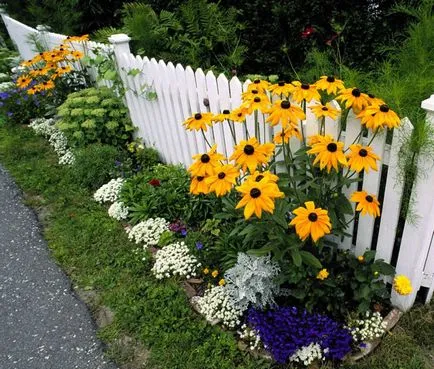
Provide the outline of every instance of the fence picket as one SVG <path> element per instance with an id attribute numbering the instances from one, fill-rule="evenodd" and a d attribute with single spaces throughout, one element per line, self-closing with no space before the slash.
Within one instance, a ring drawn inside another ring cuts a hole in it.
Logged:
<path id="1" fill-rule="evenodd" d="M 229 82 L 224 74 L 220 74 L 217 78 L 217 83 L 218 91 L 220 102 L 220 113 L 224 110 L 231 110 L 235 107 L 231 103 L 230 93 L 229 86 Z M 233 151 L 233 147 L 237 141 L 233 140 L 228 124 L 230 124 L 226 121 L 221 123 L 222 128 L 223 132 L 223 138 L 225 142 L 226 153 L 227 157 L 231 156 Z M 240 124 L 234 123 L 234 127 Z"/>
<path id="2" fill-rule="evenodd" d="M 240 107 L 241 103 L 242 85 L 239 79 L 235 76 L 231 78 L 229 83 L 230 91 L 231 106 L 232 110 L 236 109 L 236 108 Z M 235 134 L 238 143 L 242 139 L 246 139 L 244 123 L 234 122 Z"/>

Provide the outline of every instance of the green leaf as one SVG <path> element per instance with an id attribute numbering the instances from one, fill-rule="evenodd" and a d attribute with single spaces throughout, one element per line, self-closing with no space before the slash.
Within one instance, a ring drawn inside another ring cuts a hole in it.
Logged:
<path id="1" fill-rule="evenodd" d="M 251 249 L 247 251 L 247 254 L 255 256 L 262 256 L 267 255 L 271 252 L 273 251 L 274 247 L 272 246 L 265 246 L 259 249 Z"/>
<path id="2" fill-rule="evenodd" d="M 311 253 L 307 251 L 303 250 L 302 250 L 299 252 L 300 254 L 304 264 L 311 266 L 315 268 L 321 269 L 322 267 L 322 265 L 318 258 L 317 258 Z"/>
<path id="3" fill-rule="evenodd" d="M 109 70 L 108 70 L 104 73 L 104 77 L 102 77 L 106 80 L 115 80 L 117 75 L 117 71 L 112 69 Z"/>
<path id="4" fill-rule="evenodd" d="M 394 275 L 395 273 L 395 268 L 389 264 L 385 262 L 381 259 L 377 260 L 376 260 L 374 264 L 372 266 L 373 271 L 377 271 L 381 274 L 386 275 Z"/>
<path id="5" fill-rule="evenodd" d="M 292 249 L 291 252 L 291 256 L 295 266 L 300 267 L 302 263 L 302 257 L 298 249 Z"/>
<path id="6" fill-rule="evenodd" d="M 127 74 L 134 77 L 135 76 L 136 76 L 141 73 L 141 70 L 137 68 L 133 68 L 129 70 Z"/>
<path id="7" fill-rule="evenodd" d="M 355 272 L 355 277 L 357 281 L 361 282 L 365 282 L 367 281 L 367 277 L 366 276 L 364 272 L 363 274 L 363 271 L 359 269 L 356 269 Z"/>

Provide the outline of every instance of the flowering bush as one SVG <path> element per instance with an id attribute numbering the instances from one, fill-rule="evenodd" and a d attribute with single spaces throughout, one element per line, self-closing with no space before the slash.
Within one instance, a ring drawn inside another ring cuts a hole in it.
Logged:
<path id="1" fill-rule="evenodd" d="M 309 347 L 312 343 L 320 346 L 323 357 L 338 360 L 342 360 L 346 354 L 351 351 L 352 336 L 349 330 L 345 328 L 340 324 L 324 315 L 316 314 L 311 314 L 305 311 L 301 311 L 294 307 L 282 307 L 275 310 L 271 310 L 264 312 L 251 309 L 248 314 L 248 320 L 250 324 L 259 334 L 264 345 L 264 347 L 272 353 L 276 361 L 280 363 L 284 363 L 292 357 L 294 361 L 296 356 L 300 358 L 307 356 L 297 350 Z M 313 352 L 312 348 L 308 350 Z"/>
<path id="2" fill-rule="evenodd" d="M 165 232 L 169 230 L 168 223 L 164 218 L 151 218 L 137 224 L 131 228 L 127 229 L 128 238 L 133 241 L 137 244 L 144 244 L 144 248 L 150 246 L 154 246 L 158 245 L 161 235 Z"/>
<path id="3" fill-rule="evenodd" d="M 371 340 L 380 337 L 384 334 L 385 330 L 387 324 L 383 320 L 382 315 L 378 312 L 371 313 L 366 311 L 365 317 L 361 319 L 350 320 L 348 326 L 351 330 L 351 333 L 355 342 L 363 342 Z"/>
<path id="4" fill-rule="evenodd" d="M 155 262 L 152 271 L 156 278 L 159 279 L 168 278 L 172 276 L 179 276 L 187 279 L 195 275 L 197 270 L 201 265 L 197 260 L 190 252 L 184 242 L 177 242 L 166 246 L 160 250 L 158 250 L 155 256 Z"/>
<path id="5" fill-rule="evenodd" d="M 112 203 L 117 201 L 121 190 L 125 180 L 123 178 L 111 179 L 107 184 L 106 184 L 101 187 L 94 193 L 94 200 L 100 203 L 110 202 Z"/>

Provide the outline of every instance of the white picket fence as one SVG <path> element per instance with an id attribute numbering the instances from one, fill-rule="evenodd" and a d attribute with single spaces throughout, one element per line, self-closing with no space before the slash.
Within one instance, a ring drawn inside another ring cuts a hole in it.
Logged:
<path id="1" fill-rule="evenodd" d="M 215 76 L 211 71 L 204 73 L 200 68 L 195 71 L 191 68 L 133 55 L 130 51 L 128 35 L 112 35 L 109 40 L 113 46 L 118 66 L 124 86 L 127 90 L 125 98 L 133 123 L 138 129 L 138 134 L 148 146 L 156 147 L 166 163 L 190 165 L 194 154 L 205 152 L 207 148 L 206 142 L 200 133 L 184 131 L 182 122 L 194 113 L 209 111 L 218 113 L 225 109 L 233 109 L 241 105 L 241 94 L 246 88 L 250 81 L 241 82 L 236 76 L 229 80 L 222 74 Z M 386 144 L 386 134 L 376 136 L 372 143 L 373 150 L 383 159 L 378 172 L 371 171 L 363 176 L 363 189 L 378 196 L 380 191 L 380 181 L 387 167 L 387 174 L 383 198 L 382 213 L 378 230 L 374 226 L 374 218 L 360 216 L 358 224 L 351 222 L 348 232 L 352 233 L 357 226 L 357 237 L 354 245 L 352 237 L 343 238 L 340 246 L 345 249 L 351 249 L 359 256 L 367 249 L 375 248 L 378 256 L 388 262 L 392 260 L 399 217 L 404 183 L 398 180 L 398 160 L 403 135 L 410 135 L 413 129 L 411 122 L 404 118 L 400 128 L 393 131 L 392 144 Z M 418 214 L 418 223 L 405 221 L 396 266 L 397 273 L 407 275 L 412 281 L 415 290 L 411 295 L 403 297 L 393 292 L 392 300 L 395 305 L 407 311 L 412 305 L 421 286 L 426 290 L 425 302 L 431 300 L 434 290 L 434 245 L 432 241 L 434 229 L 434 198 L 432 191 L 434 184 L 434 172 L 429 162 L 421 156 L 418 163 L 420 172 L 427 175 L 419 180 L 412 192 L 412 203 Z M 28 34 L 34 34 L 39 32 L 3 14 L 3 20 L 22 57 L 26 60 L 34 55 L 32 45 L 25 42 Z M 227 125 L 217 124 L 206 132 L 207 141 L 218 144 L 218 151 L 230 157 L 234 142 Z M 361 129 L 360 121 L 350 114 L 345 132 L 340 136 L 346 148 L 354 141 Z M 61 43 L 65 36 L 43 31 L 38 33 L 46 45 L 52 47 Z M 308 108 L 304 129 L 307 135 L 314 134 L 318 132 L 318 122 Z M 428 122 L 434 126 L 434 95 L 421 104 L 427 112 Z M 326 119 L 326 132 L 338 137 L 339 122 Z M 270 141 L 274 133 L 272 127 L 261 131 L 262 141 Z M 154 89 L 157 94 L 157 99 L 149 99 L 142 91 L 144 87 Z M 244 127 L 240 124 L 235 124 L 236 138 L 245 138 Z M 254 132 L 254 117 L 247 117 L 247 125 L 250 132 Z M 358 185 L 354 184 L 345 191 L 349 194 L 356 190 Z M 90 43 L 86 46 L 90 49 L 99 45 Z M 293 140 L 291 144 L 296 149 L 297 140 Z M 373 243 L 374 232 L 378 242 Z"/>

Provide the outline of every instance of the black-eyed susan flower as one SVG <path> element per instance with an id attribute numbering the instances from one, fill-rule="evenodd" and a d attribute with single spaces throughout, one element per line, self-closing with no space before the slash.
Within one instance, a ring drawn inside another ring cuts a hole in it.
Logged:
<path id="1" fill-rule="evenodd" d="M 257 89 L 248 89 L 247 91 L 242 93 L 242 101 L 244 102 L 249 101 L 259 96 L 260 97 L 267 97 L 265 93 L 260 91 Z"/>
<path id="2" fill-rule="evenodd" d="M 399 116 L 385 104 L 380 105 L 372 105 L 367 107 L 361 112 L 356 116 L 361 119 L 361 123 L 365 125 L 368 128 L 375 130 L 382 127 L 394 128 L 399 126 L 400 120 Z"/>
<path id="3" fill-rule="evenodd" d="M 313 84 L 302 83 L 299 81 L 294 81 L 291 83 L 295 86 L 292 92 L 292 97 L 294 101 L 300 104 L 303 100 L 306 100 L 306 102 L 310 102 L 312 100 L 320 100 L 320 95 L 318 91 L 316 86 Z"/>
<path id="4" fill-rule="evenodd" d="M 242 106 L 238 108 L 231 111 L 229 119 L 235 122 L 244 122 L 247 112 L 246 108 Z"/>
<path id="5" fill-rule="evenodd" d="M 77 59 L 77 60 L 82 58 L 85 55 L 82 52 L 78 51 L 73 51 L 71 52 L 70 53 L 70 57 L 71 55 L 73 59 Z"/>
<path id="6" fill-rule="evenodd" d="M 404 275 L 396 275 L 393 282 L 393 287 L 396 292 L 401 295 L 409 295 L 413 290 L 410 279 L 406 276 Z"/>
<path id="7" fill-rule="evenodd" d="M 272 127 L 280 123 L 284 129 L 290 125 L 297 126 L 299 121 L 306 118 L 304 113 L 302 109 L 296 105 L 291 103 L 287 100 L 279 100 L 274 103 L 272 107 L 269 111 L 270 115 L 266 120 L 267 123 L 268 121 Z"/>
<path id="8" fill-rule="evenodd" d="M 29 95 L 33 95 L 39 92 L 40 90 L 35 86 L 33 86 L 27 90 L 27 92 Z"/>
<path id="9" fill-rule="evenodd" d="M 351 196 L 350 200 L 357 203 L 356 211 L 361 211 L 361 214 L 364 215 L 368 214 L 374 217 L 380 216 L 380 204 L 375 195 L 368 194 L 366 191 L 355 191 Z"/>
<path id="10" fill-rule="evenodd" d="M 68 65 L 67 66 L 63 66 L 56 69 L 56 73 L 60 76 L 66 73 L 68 73 L 72 71 L 72 66 Z"/>
<path id="11" fill-rule="evenodd" d="M 230 110 L 226 109 L 221 112 L 221 113 L 216 115 L 213 117 L 213 121 L 218 122 L 222 122 L 226 120 L 230 119 L 231 114 Z"/>
<path id="12" fill-rule="evenodd" d="M 89 35 L 87 34 L 85 34 L 81 36 L 68 36 L 65 40 L 64 38 L 63 43 L 68 42 L 81 42 L 88 41 L 89 39 Z"/>
<path id="13" fill-rule="evenodd" d="M 346 108 L 351 108 L 357 113 L 364 109 L 365 107 L 369 105 L 369 98 L 367 94 L 363 93 L 357 88 L 347 88 L 339 92 L 341 93 L 335 98 L 343 103 L 344 103 Z"/>
<path id="14" fill-rule="evenodd" d="M 368 93 L 368 97 L 369 105 L 374 105 L 379 106 L 385 104 L 385 102 L 381 99 L 376 97 L 375 95 Z"/>
<path id="15" fill-rule="evenodd" d="M 318 272 L 318 273 L 316 277 L 316 279 L 323 280 L 327 279 L 329 275 L 329 273 L 326 268 L 322 269 Z"/>
<path id="16" fill-rule="evenodd" d="M 206 178 L 205 181 L 208 184 L 210 192 L 214 192 L 218 196 L 223 196 L 231 191 L 232 187 L 236 184 L 236 180 L 240 174 L 239 170 L 235 166 L 230 164 L 214 167 L 214 174 Z"/>
<path id="17" fill-rule="evenodd" d="M 268 97 L 264 94 L 259 94 L 252 99 L 246 100 L 242 105 L 246 110 L 247 114 L 252 114 L 253 111 L 260 110 L 263 114 L 268 113 L 270 105 L 270 101 Z"/>
<path id="18" fill-rule="evenodd" d="M 328 215 L 328 211 L 321 208 L 316 208 L 313 201 L 305 202 L 305 207 L 299 207 L 292 212 L 296 215 L 289 225 L 294 225 L 297 234 L 303 242 L 305 240 L 310 236 L 315 243 L 325 235 L 331 233 L 331 226 L 330 219 Z"/>
<path id="19" fill-rule="evenodd" d="M 335 108 L 330 104 L 332 103 L 326 103 L 325 105 L 321 104 L 317 104 L 309 107 L 314 114 L 318 119 L 325 117 L 330 117 L 333 121 L 337 118 L 339 114 L 339 110 Z"/>
<path id="20" fill-rule="evenodd" d="M 193 158 L 195 161 L 187 170 L 194 176 L 200 176 L 205 177 L 214 174 L 214 168 L 221 165 L 220 161 L 225 159 L 224 155 L 216 152 L 217 145 L 213 145 L 207 153 L 194 155 Z"/>
<path id="21" fill-rule="evenodd" d="M 308 137 L 308 146 L 312 146 L 317 143 L 322 142 L 320 141 L 326 138 L 326 136 L 329 140 L 333 140 L 333 137 L 330 135 L 325 135 L 317 134 Z"/>
<path id="22" fill-rule="evenodd" d="M 188 130 L 200 130 L 207 131 L 208 126 L 212 125 L 213 118 L 213 114 L 211 113 L 197 113 L 192 116 L 186 119 L 183 124 Z"/>
<path id="23" fill-rule="evenodd" d="M 26 76 L 22 76 L 18 78 L 16 83 L 18 87 L 23 88 L 25 88 L 31 83 L 32 79 Z"/>
<path id="24" fill-rule="evenodd" d="M 318 143 L 313 144 L 311 149 L 307 151 L 308 154 L 312 154 L 316 155 L 313 165 L 319 163 L 321 170 L 326 167 L 329 173 L 332 167 L 338 172 L 338 163 L 344 166 L 347 166 L 347 160 L 343 152 L 344 142 L 335 141 L 331 136 L 327 135 L 328 136 L 320 136 Z"/>
<path id="25" fill-rule="evenodd" d="M 200 193 L 207 194 L 210 192 L 209 187 L 205 180 L 205 176 L 194 176 L 191 178 L 190 187 L 190 193 L 194 195 L 199 195 Z"/>
<path id="26" fill-rule="evenodd" d="M 376 161 L 381 159 L 373 151 L 371 147 L 367 146 L 363 146 L 360 144 L 354 144 L 349 147 L 351 152 L 347 155 L 348 163 L 349 168 L 354 171 L 360 172 L 364 169 L 367 173 L 371 169 L 376 171 L 378 170 Z"/>
<path id="27" fill-rule="evenodd" d="M 266 164 L 269 160 L 273 153 L 275 145 L 271 143 L 260 144 L 255 137 L 252 137 L 248 140 L 243 140 L 237 145 L 235 147 L 234 153 L 231 155 L 230 160 L 234 160 L 242 169 L 245 173 L 249 169 L 250 173 L 254 173 L 259 165 Z"/>
<path id="28" fill-rule="evenodd" d="M 33 59 L 28 59 L 30 60 L 27 60 L 21 63 L 20 65 L 24 67 L 30 67 L 35 63 Z"/>
<path id="29" fill-rule="evenodd" d="M 295 137 L 300 140 L 302 140 L 302 136 L 300 131 L 297 127 L 289 126 L 281 131 L 281 132 L 275 134 L 274 138 L 273 136 L 273 141 L 274 143 L 279 145 L 283 143 L 288 143 L 291 137 Z"/>
<path id="30" fill-rule="evenodd" d="M 255 79 L 253 82 L 248 85 L 248 91 L 251 90 L 258 90 L 259 92 L 264 93 L 268 88 L 270 84 L 269 82 L 265 80 Z"/>
<path id="31" fill-rule="evenodd" d="M 283 81 L 280 81 L 276 84 L 271 85 L 267 88 L 271 93 L 278 96 L 282 96 L 282 95 L 287 97 L 291 94 L 294 89 L 294 85 L 290 84 L 292 83 L 287 83 Z"/>
<path id="32" fill-rule="evenodd" d="M 277 183 L 278 179 L 279 179 L 277 175 L 274 174 L 269 171 L 260 172 L 256 170 L 253 174 L 247 177 L 246 181 L 257 182 L 272 182 Z"/>
<path id="33" fill-rule="evenodd" d="M 47 80 L 49 81 L 45 81 L 37 85 L 34 86 L 38 89 L 40 90 L 38 91 L 44 91 L 53 89 L 55 86 L 54 82 L 51 80 Z"/>
<path id="34" fill-rule="evenodd" d="M 236 190 L 242 194 L 243 196 L 235 208 L 238 209 L 244 207 L 244 215 L 245 219 L 249 219 L 254 214 L 260 219 L 263 211 L 270 213 L 274 213 L 275 206 L 274 202 L 276 198 L 280 198 L 284 197 L 284 193 L 280 191 L 276 183 L 272 182 L 254 181 L 246 181 L 240 186 L 236 187 Z"/>
<path id="35" fill-rule="evenodd" d="M 321 76 L 320 78 L 315 84 L 318 90 L 322 90 L 328 92 L 326 93 L 331 94 L 335 95 L 341 90 L 345 89 L 345 87 L 343 81 L 338 79 L 333 76 Z"/>

